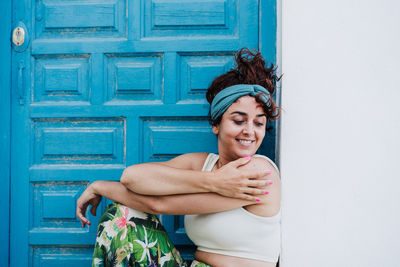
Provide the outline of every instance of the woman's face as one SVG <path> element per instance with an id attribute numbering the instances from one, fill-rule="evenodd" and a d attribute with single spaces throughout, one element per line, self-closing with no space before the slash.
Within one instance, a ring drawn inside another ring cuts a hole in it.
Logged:
<path id="1" fill-rule="evenodd" d="M 220 124 L 216 126 L 213 126 L 213 132 L 218 135 L 219 154 L 229 160 L 234 160 L 240 157 L 250 156 L 256 153 L 265 135 L 266 123 L 266 117 L 260 104 L 256 102 L 255 98 L 251 96 L 242 96 L 228 108 L 223 115 Z"/>

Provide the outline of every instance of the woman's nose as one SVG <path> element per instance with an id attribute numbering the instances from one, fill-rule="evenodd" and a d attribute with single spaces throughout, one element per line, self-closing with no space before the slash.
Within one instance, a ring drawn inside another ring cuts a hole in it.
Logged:
<path id="1" fill-rule="evenodd" d="M 252 135 L 254 132 L 254 127 L 252 123 L 246 123 L 246 124 L 243 130 L 243 133 L 250 135 Z"/>

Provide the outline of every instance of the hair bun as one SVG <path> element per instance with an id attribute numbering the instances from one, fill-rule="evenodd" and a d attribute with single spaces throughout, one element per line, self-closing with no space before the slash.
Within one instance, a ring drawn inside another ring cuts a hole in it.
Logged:
<path id="1" fill-rule="evenodd" d="M 276 67 L 271 62 L 269 67 L 265 66 L 265 61 L 260 52 L 256 50 L 251 50 L 247 48 L 241 48 L 235 55 L 235 64 L 234 68 L 214 79 L 207 91 L 206 95 L 207 101 L 211 104 L 214 98 L 219 92 L 228 87 L 239 84 L 257 84 L 267 89 L 271 96 L 274 94 L 277 82 L 281 78 L 275 75 Z M 279 115 L 279 109 L 276 105 L 272 97 L 269 98 L 268 105 L 263 105 L 264 112 L 267 116 L 267 120 L 269 121 L 277 119 Z M 262 103 L 262 97 L 257 95 L 256 98 L 257 102 Z M 210 122 L 214 125 L 219 123 L 220 118 Z"/>
<path id="2" fill-rule="evenodd" d="M 279 79 L 275 74 L 275 67 L 271 62 L 269 68 L 265 66 L 265 61 L 259 51 L 253 50 L 253 51 L 247 48 L 243 48 L 237 52 L 235 56 L 235 68 L 239 74 L 241 83 L 246 84 L 258 84 L 264 86 L 272 95 L 274 92 L 276 83 Z"/>

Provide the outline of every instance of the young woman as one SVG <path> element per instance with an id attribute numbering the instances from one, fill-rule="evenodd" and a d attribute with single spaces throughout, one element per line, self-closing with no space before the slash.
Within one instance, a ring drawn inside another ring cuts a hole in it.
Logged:
<path id="1" fill-rule="evenodd" d="M 274 92 L 277 79 L 273 66 L 267 69 L 260 53 L 242 49 L 236 54 L 236 68 L 216 78 L 207 91 L 207 99 L 210 104 L 210 120 L 213 132 L 218 137 L 218 155 L 210 153 L 192 153 L 179 156 L 166 162 L 137 164 L 126 168 L 122 175 L 120 182 L 97 181 L 88 186 L 77 202 L 77 215 L 84 226 L 91 223 L 84 217 L 88 204 L 92 205 L 91 211 L 94 216 L 102 195 L 116 202 L 108 206 L 101 218 L 99 224 L 94 255 L 93 266 L 185 266 L 189 265 L 181 257 L 154 214 L 185 214 L 185 229 L 197 248 L 192 266 L 258 266 L 269 267 L 276 266 L 280 251 L 280 182 L 278 169 L 272 161 L 263 156 L 255 154 L 265 136 L 267 122 L 277 119 L 279 112 L 271 96 Z"/>

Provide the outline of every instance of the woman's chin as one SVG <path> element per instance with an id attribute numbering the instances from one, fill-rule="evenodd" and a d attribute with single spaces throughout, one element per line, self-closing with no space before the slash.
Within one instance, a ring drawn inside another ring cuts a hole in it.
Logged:
<path id="1" fill-rule="evenodd" d="M 236 155 L 239 157 L 237 158 L 247 157 L 245 156 L 250 156 L 254 155 L 256 151 L 252 150 L 254 149 L 249 149 L 247 150 L 241 150 L 236 153 Z"/>

